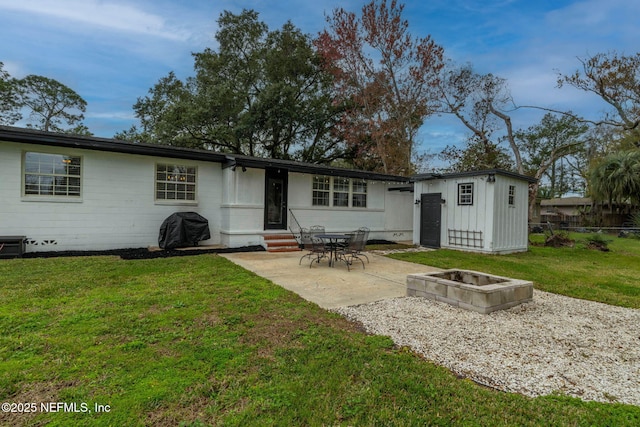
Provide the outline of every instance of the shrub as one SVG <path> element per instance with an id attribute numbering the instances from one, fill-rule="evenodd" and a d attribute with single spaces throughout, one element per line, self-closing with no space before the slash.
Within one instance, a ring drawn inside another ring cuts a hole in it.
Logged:
<path id="1" fill-rule="evenodd" d="M 599 234 L 590 234 L 586 239 L 586 247 L 590 249 L 595 249 L 603 251 L 609 251 L 608 245 L 609 241 L 605 239 L 603 235 Z"/>

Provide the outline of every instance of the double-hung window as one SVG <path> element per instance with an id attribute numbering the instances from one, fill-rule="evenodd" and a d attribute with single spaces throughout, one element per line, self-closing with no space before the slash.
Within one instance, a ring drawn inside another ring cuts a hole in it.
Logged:
<path id="1" fill-rule="evenodd" d="M 508 194 L 508 205 L 511 206 L 515 206 L 515 195 L 516 187 L 513 185 L 509 185 Z"/>
<path id="2" fill-rule="evenodd" d="M 350 180 L 347 178 L 333 177 L 333 206 L 338 207 L 349 207 L 349 198 Z"/>
<path id="3" fill-rule="evenodd" d="M 352 207 L 367 208 L 367 181 L 352 181 Z"/>
<path id="4" fill-rule="evenodd" d="M 155 184 L 156 190 L 155 192 L 157 201 L 173 201 L 183 203 L 196 203 L 196 186 L 197 170 L 195 166 L 172 164 L 159 164 L 156 165 L 156 179 Z"/>
<path id="5" fill-rule="evenodd" d="M 313 206 L 330 206 L 330 196 L 331 184 L 330 177 L 322 176 L 313 176 L 312 197 L 312 202 Z"/>
<path id="6" fill-rule="evenodd" d="M 458 205 L 473 205 L 473 199 L 474 183 L 459 183 L 458 186 Z"/>
<path id="7" fill-rule="evenodd" d="M 79 156 L 33 152 L 26 152 L 24 155 L 23 172 L 23 193 L 25 197 L 32 197 L 36 198 L 40 196 L 64 199 L 79 199 L 81 196 L 81 178 L 82 158 Z"/>

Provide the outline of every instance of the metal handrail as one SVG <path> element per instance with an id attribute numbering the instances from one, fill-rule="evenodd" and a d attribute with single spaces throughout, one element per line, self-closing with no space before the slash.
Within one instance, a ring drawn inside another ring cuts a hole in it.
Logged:
<path id="1" fill-rule="evenodd" d="M 300 232 L 302 228 L 300 224 L 297 219 L 293 213 L 292 209 L 289 209 L 290 216 L 293 221 L 289 221 L 289 227 L 290 231 L 295 235 L 293 236 L 299 236 Z M 295 226 L 294 228 L 294 224 L 295 222 Z"/>

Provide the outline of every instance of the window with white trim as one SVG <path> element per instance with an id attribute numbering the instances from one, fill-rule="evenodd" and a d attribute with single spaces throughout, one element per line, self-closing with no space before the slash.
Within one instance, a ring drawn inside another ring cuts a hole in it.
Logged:
<path id="1" fill-rule="evenodd" d="M 81 166 L 82 160 L 80 156 L 72 156 L 56 154 L 33 152 L 25 152 L 24 156 L 23 171 L 24 184 L 23 191 L 24 196 L 28 197 L 33 196 L 41 196 L 67 198 L 79 198 L 81 195 Z"/>
<path id="2" fill-rule="evenodd" d="M 173 164 L 165 164 L 158 163 L 156 167 L 155 196 L 157 201 L 168 201 L 187 202 L 192 203 L 196 202 L 196 188 L 197 168 L 193 166 Z"/>
<path id="3" fill-rule="evenodd" d="M 333 207 L 349 207 L 349 199 L 350 181 L 348 178 L 334 177 L 333 180 Z"/>
<path id="4" fill-rule="evenodd" d="M 515 185 L 509 185 L 508 194 L 508 205 L 511 206 L 515 206 L 515 195 L 516 189 Z"/>
<path id="5" fill-rule="evenodd" d="M 367 181 L 352 181 L 352 207 L 367 208 Z"/>
<path id="6" fill-rule="evenodd" d="M 331 184 L 330 177 L 322 176 L 313 176 L 312 205 L 315 206 L 330 206 L 330 194 Z"/>
<path id="7" fill-rule="evenodd" d="M 360 208 L 367 208 L 367 182 L 363 180 L 353 180 L 349 178 L 325 176 L 314 176 L 312 188 L 312 206 L 319 206 L 347 207 Z"/>
<path id="8" fill-rule="evenodd" d="M 458 186 L 458 205 L 473 205 L 473 199 L 474 183 L 459 183 Z"/>

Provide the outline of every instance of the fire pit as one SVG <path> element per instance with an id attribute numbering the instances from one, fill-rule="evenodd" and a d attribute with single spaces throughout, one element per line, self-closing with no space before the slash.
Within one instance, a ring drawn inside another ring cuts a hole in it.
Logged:
<path id="1" fill-rule="evenodd" d="M 451 305 L 485 314 L 498 310 L 507 309 L 520 304 L 531 301 L 533 297 L 533 282 L 497 276 L 469 270 L 452 269 L 434 273 L 412 274 L 407 276 L 407 296 L 417 296 L 445 302 Z"/>

